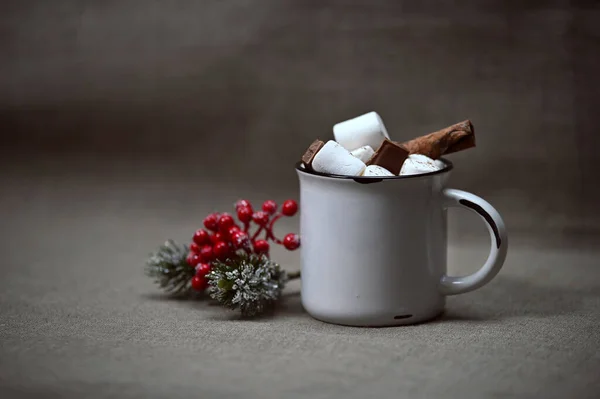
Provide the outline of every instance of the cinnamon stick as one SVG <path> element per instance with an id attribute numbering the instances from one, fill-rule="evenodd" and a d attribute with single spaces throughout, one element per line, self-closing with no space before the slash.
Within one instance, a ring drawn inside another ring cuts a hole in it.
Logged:
<path id="1" fill-rule="evenodd" d="M 475 147 L 475 138 L 473 125 L 470 120 L 466 120 L 435 132 L 401 143 L 402 146 L 408 150 L 410 154 L 421 154 L 433 159 L 437 159 L 444 155 Z"/>

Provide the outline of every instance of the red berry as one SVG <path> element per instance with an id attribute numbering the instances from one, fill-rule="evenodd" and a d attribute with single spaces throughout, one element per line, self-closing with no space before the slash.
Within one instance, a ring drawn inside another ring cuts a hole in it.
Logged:
<path id="1" fill-rule="evenodd" d="M 256 223 L 260 226 L 266 226 L 269 221 L 269 216 L 266 212 L 260 211 L 256 212 L 251 216 L 255 223 Z"/>
<path id="2" fill-rule="evenodd" d="M 262 208 L 263 211 L 269 214 L 274 214 L 277 210 L 277 205 L 275 201 L 271 200 L 268 200 L 263 203 Z"/>
<path id="3" fill-rule="evenodd" d="M 241 222 L 245 223 L 249 222 L 252 218 L 253 212 L 251 207 L 241 207 L 237 209 L 237 214 L 238 218 Z"/>
<path id="4" fill-rule="evenodd" d="M 254 243 L 254 249 L 257 254 L 269 253 L 268 252 L 270 247 L 269 243 L 265 240 L 256 240 Z"/>
<path id="5" fill-rule="evenodd" d="M 235 222 L 232 216 L 226 213 L 223 213 L 220 217 L 218 223 L 219 231 L 224 234 L 227 234 L 229 228 L 233 226 Z"/>
<path id="6" fill-rule="evenodd" d="M 295 215 L 298 209 L 298 206 L 295 200 L 287 200 L 283 203 L 282 208 L 282 214 L 286 216 L 291 216 Z"/>
<path id="7" fill-rule="evenodd" d="M 209 234 L 206 230 L 202 229 L 198 229 L 194 234 L 193 238 L 193 242 L 194 242 L 199 245 L 205 245 L 210 243 L 210 236 Z"/>
<path id="8" fill-rule="evenodd" d="M 192 278 L 191 283 L 192 288 L 197 291 L 201 291 L 205 289 L 207 286 L 207 281 L 204 277 L 198 276 L 197 275 Z"/>
<path id="9" fill-rule="evenodd" d="M 247 234 L 245 232 L 241 231 L 235 231 L 231 236 L 231 240 L 234 247 L 235 248 L 244 248 L 248 246 L 249 244 L 249 238 Z"/>
<path id="10" fill-rule="evenodd" d="M 201 261 L 207 263 L 213 260 L 214 257 L 213 250 L 212 246 L 208 245 L 201 247 L 200 253 L 200 257 Z"/>
<path id="11" fill-rule="evenodd" d="M 232 237 L 234 233 L 241 230 L 239 226 L 235 225 L 233 225 L 228 229 L 228 233 L 229 237 Z"/>
<path id="12" fill-rule="evenodd" d="M 203 223 L 206 228 L 212 231 L 217 231 L 218 229 L 218 223 L 220 215 L 217 213 L 211 213 L 213 214 L 209 214 L 204 220 Z"/>
<path id="13" fill-rule="evenodd" d="M 215 244 L 213 248 L 213 252 L 215 256 L 216 257 L 220 259 L 224 258 L 225 257 L 229 254 L 229 245 L 225 242 L 224 241 L 220 241 Z"/>
<path id="14" fill-rule="evenodd" d="M 186 259 L 187 263 L 191 266 L 194 266 L 198 265 L 201 261 L 201 256 L 197 254 L 189 254 Z"/>
<path id="15" fill-rule="evenodd" d="M 226 241 L 225 235 L 219 232 L 217 232 L 211 236 L 211 241 L 213 245 L 221 241 Z"/>
<path id="16" fill-rule="evenodd" d="M 203 277 L 207 275 L 211 270 L 211 265 L 208 263 L 199 263 L 195 268 L 196 272 L 196 276 L 200 276 Z"/>
<path id="17" fill-rule="evenodd" d="M 283 242 L 284 247 L 289 250 L 293 250 L 297 249 L 300 245 L 300 238 L 297 234 L 289 233 L 284 237 Z"/>
<path id="18" fill-rule="evenodd" d="M 191 252 L 195 253 L 199 253 L 200 251 L 201 246 L 194 242 L 192 242 L 189 247 Z"/>
<path id="19" fill-rule="evenodd" d="M 252 206 L 249 200 L 239 199 L 235 204 L 235 208 L 237 212 L 240 208 L 247 208 L 251 210 L 252 212 Z"/>

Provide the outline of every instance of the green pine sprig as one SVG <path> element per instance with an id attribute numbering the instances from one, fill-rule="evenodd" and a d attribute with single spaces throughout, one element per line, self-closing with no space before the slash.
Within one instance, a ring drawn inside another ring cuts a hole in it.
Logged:
<path id="1" fill-rule="evenodd" d="M 209 285 L 208 292 L 211 297 L 226 307 L 233 310 L 239 309 L 243 317 L 250 317 L 256 316 L 269 309 L 280 299 L 283 288 L 289 280 L 300 277 L 299 273 L 288 274 L 285 270 L 281 269 L 280 265 L 270 259 L 265 255 L 260 255 L 241 251 L 235 256 L 224 261 L 213 261 L 212 269 L 206 276 Z"/>
<path id="2" fill-rule="evenodd" d="M 216 260 L 211 263 L 211 271 L 205 276 L 208 286 L 206 294 L 223 306 L 232 310 L 239 310 L 244 317 L 252 317 L 257 316 L 272 308 L 281 298 L 282 291 L 289 280 L 300 278 L 300 272 L 288 273 L 266 255 L 247 251 L 242 249 L 237 251 L 232 257 L 224 260 Z M 187 258 L 189 251 L 189 246 L 179 244 L 172 240 L 168 240 L 146 260 L 145 274 L 153 278 L 156 284 L 168 294 L 179 296 L 188 296 L 198 292 L 193 289 L 191 282 L 196 273 L 195 268 L 189 265 Z"/>
<path id="3" fill-rule="evenodd" d="M 189 248 L 186 244 L 181 245 L 172 240 L 168 240 L 162 245 L 161 245 L 156 253 L 151 254 L 146 263 L 145 271 L 147 276 L 153 278 L 158 285 L 169 294 L 174 295 L 187 295 L 191 293 L 191 280 L 195 273 L 194 267 L 190 266 L 186 259 L 189 252 Z"/>

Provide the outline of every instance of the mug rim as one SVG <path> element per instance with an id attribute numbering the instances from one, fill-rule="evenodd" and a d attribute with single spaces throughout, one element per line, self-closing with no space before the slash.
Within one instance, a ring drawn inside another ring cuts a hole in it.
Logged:
<path id="1" fill-rule="evenodd" d="M 303 167 L 304 162 L 300 161 L 296 162 L 295 167 L 296 170 L 305 174 L 310 175 L 332 179 L 343 180 L 360 180 L 366 182 L 368 181 L 377 182 L 384 180 L 399 180 L 419 178 L 427 177 L 449 173 L 454 167 L 453 163 L 446 158 L 440 157 L 439 160 L 441 160 L 446 164 L 445 168 L 440 170 L 431 172 L 398 176 L 363 176 L 341 175 L 319 172 L 313 170 L 309 170 Z"/>

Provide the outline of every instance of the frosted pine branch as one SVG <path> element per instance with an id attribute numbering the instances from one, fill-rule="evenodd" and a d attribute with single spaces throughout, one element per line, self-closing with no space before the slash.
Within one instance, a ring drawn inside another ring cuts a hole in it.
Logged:
<path id="1" fill-rule="evenodd" d="M 254 254 L 240 254 L 240 256 L 223 262 L 218 261 L 213 264 L 213 268 L 207 276 L 209 287 L 208 292 L 211 297 L 230 309 L 239 309 L 243 316 L 257 316 L 273 305 L 280 299 L 282 291 L 286 283 L 290 279 L 287 273 L 276 263 L 270 260 L 267 256 Z"/>

